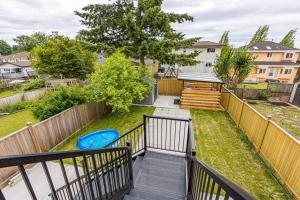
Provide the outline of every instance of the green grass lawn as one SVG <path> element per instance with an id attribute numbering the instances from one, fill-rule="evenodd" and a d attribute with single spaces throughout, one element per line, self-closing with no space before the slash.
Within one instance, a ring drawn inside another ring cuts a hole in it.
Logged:
<path id="1" fill-rule="evenodd" d="M 0 92 L 0 98 L 13 95 L 19 93 L 24 92 L 20 89 L 13 89 L 15 90 L 10 90 L 2 92 Z"/>
<path id="2" fill-rule="evenodd" d="M 0 117 L 0 138 L 5 136 L 11 133 L 24 127 L 25 127 L 27 122 L 31 122 L 34 124 L 38 122 L 39 120 L 36 119 L 33 115 L 31 110 L 24 110 L 22 111 Z"/>
<path id="3" fill-rule="evenodd" d="M 266 83 L 260 83 L 258 84 L 239 84 L 238 83 L 237 88 L 242 88 L 257 89 L 267 89 L 268 84 Z"/>
<path id="4" fill-rule="evenodd" d="M 277 199 L 289 199 L 282 187 L 277 183 L 275 178 L 272 177 L 271 172 L 260 159 L 256 154 L 251 144 L 244 133 L 238 128 L 228 114 L 224 112 L 217 112 L 201 110 L 191 110 L 191 111 L 195 133 L 196 146 L 197 150 L 197 158 L 203 161 L 216 170 L 240 186 L 244 188 L 257 198 L 262 200 Z"/>
<path id="5" fill-rule="evenodd" d="M 280 126 L 292 135 L 299 140 L 300 140 L 300 109 L 290 106 L 280 106 L 271 104 L 265 101 L 249 101 L 254 103 L 249 104 L 256 109 L 258 111 L 265 116 L 270 115 L 271 115 L 273 120 Z"/>
<path id="6" fill-rule="evenodd" d="M 104 116 L 100 118 L 87 127 L 82 130 L 69 139 L 56 150 L 59 151 L 77 150 L 76 144 L 77 140 L 82 136 L 91 132 L 104 129 L 113 129 L 117 130 L 120 134 L 123 134 L 143 122 L 143 114 L 149 114 L 149 115 L 153 114 L 155 108 L 153 107 L 136 106 L 132 106 L 129 113 L 111 113 Z"/>

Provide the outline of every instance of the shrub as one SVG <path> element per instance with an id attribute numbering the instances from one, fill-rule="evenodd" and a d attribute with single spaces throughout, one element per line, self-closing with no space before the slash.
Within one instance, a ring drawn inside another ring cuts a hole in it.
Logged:
<path id="1" fill-rule="evenodd" d="M 35 79 L 31 81 L 30 82 L 23 85 L 23 90 L 26 91 L 37 89 L 45 87 L 45 85 L 46 79 L 42 79 L 36 78 L 38 79 Z"/>
<path id="2" fill-rule="evenodd" d="M 109 57 L 105 60 L 104 64 L 100 65 L 98 69 L 92 74 L 90 79 L 91 83 L 88 87 L 90 90 L 89 97 L 91 101 L 98 102 L 105 101 L 107 106 L 108 105 L 111 107 L 113 112 L 128 112 L 130 107 L 134 101 L 139 100 L 143 100 L 146 95 L 151 91 L 153 84 L 153 80 L 147 67 L 143 65 L 137 66 L 133 65 L 130 59 L 126 58 L 123 54 L 118 51 Z"/>
<path id="3" fill-rule="evenodd" d="M 270 95 L 269 91 L 261 91 L 263 92 L 259 92 L 258 95 L 258 99 L 261 100 L 267 100 L 268 97 L 270 97 Z"/>
<path id="4" fill-rule="evenodd" d="M 83 89 L 78 87 L 60 87 L 57 91 L 49 93 L 47 93 L 45 97 L 37 102 L 36 102 L 34 107 L 33 109 L 33 113 L 35 117 L 41 120 L 43 120 L 63 111 L 64 110 L 76 105 L 82 104 L 82 103 L 86 102 L 86 95 Z"/>
<path id="5" fill-rule="evenodd" d="M 8 87 L 4 84 L 0 83 L 0 89 Z"/>

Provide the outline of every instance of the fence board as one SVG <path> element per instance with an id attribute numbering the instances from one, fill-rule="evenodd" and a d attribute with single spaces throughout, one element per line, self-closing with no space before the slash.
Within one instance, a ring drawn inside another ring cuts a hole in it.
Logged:
<path id="1" fill-rule="evenodd" d="M 300 143 L 288 133 L 271 120 L 267 119 L 248 104 L 239 99 L 227 89 L 223 89 L 223 93 L 221 95 L 221 104 L 240 128 L 243 130 L 260 154 L 275 171 L 280 178 L 295 195 L 296 199 L 300 199 Z"/>
<path id="2" fill-rule="evenodd" d="M 181 95 L 183 88 L 183 81 L 179 80 L 165 79 L 161 79 L 163 80 L 158 80 L 158 93 L 161 95 Z"/>
<path id="3" fill-rule="evenodd" d="M 46 92 L 46 89 L 42 88 L 43 89 L 40 89 L 23 93 L 21 93 L 5 97 L 1 98 L 0 99 L 0 109 L 6 106 L 10 105 L 14 105 L 18 102 L 23 101 L 21 100 L 29 101 L 43 97 Z"/>
<path id="4" fill-rule="evenodd" d="M 102 115 L 108 111 L 108 110 L 104 103 L 98 104 L 85 104 L 78 106 L 73 107 L 64 111 L 33 126 L 28 126 L 9 135 L 1 139 L 0 140 L 0 156 L 20 154 L 36 153 L 39 152 L 39 147 L 44 152 L 52 149 L 64 140 L 70 136 L 74 133 L 80 130 Z M 11 168 L 0 169 L 0 182 L 4 181 L 16 172 L 16 168 Z"/>

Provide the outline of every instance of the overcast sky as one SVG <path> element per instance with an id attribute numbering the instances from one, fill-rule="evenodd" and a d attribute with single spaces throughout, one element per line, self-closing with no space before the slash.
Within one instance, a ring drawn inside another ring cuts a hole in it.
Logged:
<path id="1" fill-rule="evenodd" d="M 260 25 L 270 24 L 269 40 L 279 41 L 290 29 L 299 28 L 296 38 L 296 46 L 300 48 L 300 5 L 299 0 L 271 0 L 267 1 L 259 0 L 165 0 L 163 6 L 165 11 L 172 11 L 180 13 L 188 13 L 194 17 L 194 22 L 174 26 L 178 31 L 182 31 L 189 37 L 203 37 L 203 40 L 219 41 L 220 37 L 225 30 L 229 30 L 231 43 L 236 46 L 246 43 Z M 108 2 L 105 0 L 0 0 L 0 38 L 5 40 L 12 44 L 15 36 L 22 34 L 29 34 L 39 31 L 50 33 L 53 31 L 58 31 L 73 38 L 81 28 L 78 17 L 74 15 L 74 10 L 79 10 L 83 7 L 91 3 L 95 3 Z"/>

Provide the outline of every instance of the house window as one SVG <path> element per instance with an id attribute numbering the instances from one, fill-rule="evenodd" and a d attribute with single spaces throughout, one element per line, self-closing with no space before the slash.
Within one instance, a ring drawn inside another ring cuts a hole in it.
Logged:
<path id="1" fill-rule="evenodd" d="M 211 53 L 215 52 L 215 48 L 208 48 L 207 51 L 207 53 Z"/>
<path id="2" fill-rule="evenodd" d="M 280 72 L 280 74 L 283 74 L 283 69 L 281 69 Z"/>
<path id="3" fill-rule="evenodd" d="M 292 70 L 293 69 L 285 69 L 284 74 L 291 74 Z"/>
<path id="4" fill-rule="evenodd" d="M 272 57 L 272 53 L 270 52 L 268 52 L 267 55 L 267 57 Z"/>
<path id="5" fill-rule="evenodd" d="M 259 69 L 258 73 L 261 74 L 262 74 L 266 73 L 266 69 Z"/>
<path id="6" fill-rule="evenodd" d="M 183 53 L 186 53 L 186 49 L 185 50 L 184 48 Z"/>
<path id="7" fill-rule="evenodd" d="M 293 57 L 293 53 L 286 53 L 286 58 L 292 58 Z"/>
<path id="8" fill-rule="evenodd" d="M 205 66 L 208 67 L 212 67 L 212 63 L 208 62 L 208 64 L 207 62 Z"/>

